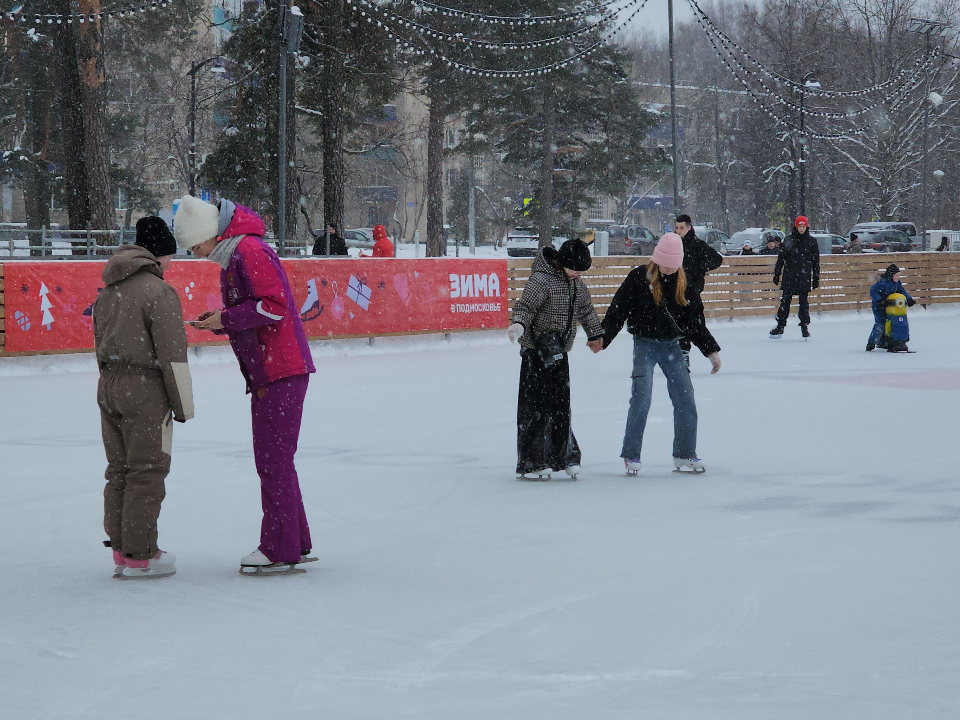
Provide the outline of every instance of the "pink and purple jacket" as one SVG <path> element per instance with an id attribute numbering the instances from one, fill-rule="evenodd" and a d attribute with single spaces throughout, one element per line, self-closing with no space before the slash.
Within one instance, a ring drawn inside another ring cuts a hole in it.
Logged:
<path id="1" fill-rule="evenodd" d="M 315 372 L 312 357 L 287 276 L 276 253 L 262 239 L 265 232 L 265 222 L 250 209 L 237 205 L 233 218 L 221 237 L 226 238 L 245 236 L 237 246 L 227 268 L 221 271 L 221 289 L 224 306 L 221 319 L 247 383 L 248 392 L 252 392 L 269 383 L 282 379 Z"/>

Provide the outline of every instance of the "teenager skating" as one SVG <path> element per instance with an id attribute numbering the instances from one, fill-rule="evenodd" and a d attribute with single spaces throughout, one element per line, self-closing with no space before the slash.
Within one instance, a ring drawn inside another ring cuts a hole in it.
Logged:
<path id="1" fill-rule="evenodd" d="M 782 295 L 776 318 L 777 324 L 770 334 L 771 338 L 777 339 L 782 337 L 790 312 L 791 303 L 794 296 L 798 296 L 799 302 L 798 317 L 802 335 L 805 339 L 811 337 L 808 328 L 810 321 L 808 293 L 819 286 L 819 248 L 815 239 L 810 235 L 807 218 L 800 216 L 796 218 L 793 231 L 784 241 L 776 263 L 773 279 L 774 285 L 781 285 Z"/>
<path id="2" fill-rule="evenodd" d="M 304 572 L 295 565 L 316 559 L 308 557 L 312 544 L 294 461 L 309 377 L 315 368 L 288 278 L 275 252 L 264 242 L 265 224 L 252 210 L 221 199 L 219 208 L 186 195 L 181 200 L 175 226 L 178 245 L 219 264 L 223 309 L 203 314 L 195 325 L 199 328 L 228 335 L 251 397 L 254 457 L 260 479 L 263 516 L 259 549 L 241 559 L 241 573 Z"/>
<path id="3" fill-rule="evenodd" d="M 513 323 L 507 331 L 512 342 L 519 339 L 521 347 L 521 365 L 517 417 L 517 475 L 524 479 L 549 479 L 553 472 L 564 472 L 574 480 L 580 471 L 581 453 L 571 426 L 570 381 L 567 353 L 572 349 L 579 321 L 587 334 L 588 344 L 595 353 L 600 349 L 602 330 L 587 287 L 579 276 L 591 267 L 592 259 L 585 243 L 575 239 L 566 241 L 558 251 L 551 247 L 544 248 L 534 261 L 531 275 L 513 311 Z"/>
<path id="4" fill-rule="evenodd" d="M 667 380 L 668 392 L 674 407 L 674 429 L 673 460 L 676 471 L 705 472 L 705 466 L 696 453 L 698 418 L 690 372 L 684 359 L 679 340 L 688 336 L 698 345 L 704 341 L 702 334 L 705 328 L 687 313 L 686 276 L 683 270 L 684 248 L 679 234 L 667 233 L 658 243 L 649 264 L 633 269 L 618 290 L 602 322 L 604 348 L 608 347 L 626 323 L 634 339 L 632 390 L 621 455 L 628 473 L 636 476 L 640 469 L 643 438 L 652 398 L 654 368 L 659 365 Z M 714 373 L 720 369 L 719 351 L 710 355 Z"/>

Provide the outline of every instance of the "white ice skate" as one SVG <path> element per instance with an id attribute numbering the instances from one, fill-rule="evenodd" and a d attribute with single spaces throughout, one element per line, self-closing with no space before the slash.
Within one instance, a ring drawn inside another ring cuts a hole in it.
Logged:
<path id="1" fill-rule="evenodd" d="M 628 476 L 635 477 L 637 476 L 640 470 L 641 466 L 641 462 L 639 458 L 633 459 L 624 458 L 624 462 L 626 470 Z"/>
<path id="2" fill-rule="evenodd" d="M 579 464 L 572 464 L 565 468 L 565 471 L 568 477 L 572 480 L 576 481 L 581 470 Z"/>
<path id="3" fill-rule="evenodd" d="M 700 474 L 704 473 L 706 469 L 703 461 L 698 458 L 686 459 L 688 458 L 678 458 L 674 457 L 675 473 L 687 473 Z"/>
<path id="4" fill-rule="evenodd" d="M 122 573 L 113 576 L 121 580 L 139 580 L 158 579 L 172 576 L 176 574 L 175 555 L 158 550 L 157 555 L 152 559 L 144 561 L 137 561 L 127 560 Z"/>
<path id="5" fill-rule="evenodd" d="M 547 468 L 537 471 L 528 471 L 517 475 L 517 479 L 533 481 L 549 481 L 552 477 L 552 469 Z"/>
<path id="6" fill-rule="evenodd" d="M 301 308 L 301 321 L 309 321 L 318 318 L 324 309 L 320 304 L 318 292 L 316 284 L 316 279 L 310 279 L 307 284 L 308 290 L 308 295 L 304 303 Z"/>
<path id="7" fill-rule="evenodd" d="M 305 569 L 297 567 L 298 563 L 277 563 L 271 562 L 259 549 L 241 559 L 240 575 L 247 576 L 288 575 L 307 573 Z M 316 558 L 304 560 L 302 557 L 300 562 L 311 562 Z"/>

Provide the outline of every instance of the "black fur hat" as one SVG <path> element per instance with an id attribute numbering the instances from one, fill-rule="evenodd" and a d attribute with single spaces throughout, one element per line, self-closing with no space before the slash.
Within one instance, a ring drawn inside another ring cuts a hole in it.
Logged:
<path id="1" fill-rule="evenodd" d="M 147 250 L 157 257 L 175 255 L 177 251 L 177 242 L 164 220 L 156 216 L 147 216 L 138 220 L 136 224 L 136 245 Z"/>
<path id="2" fill-rule="evenodd" d="M 572 270 L 582 272 L 589 270 L 592 264 L 592 258 L 588 246 L 580 239 L 574 238 L 563 243 L 560 248 L 558 254 L 558 260 L 562 267 Z"/>

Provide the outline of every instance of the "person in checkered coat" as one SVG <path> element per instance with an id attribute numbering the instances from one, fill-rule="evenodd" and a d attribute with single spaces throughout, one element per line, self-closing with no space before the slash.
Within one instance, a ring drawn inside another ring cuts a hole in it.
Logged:
<path id="1" fill-rule="evenodd" d="M 559 251 L 549 246 L 543 249 L 533 263 L 531 275 L 513 311 L 513 323 L 507 331 L 511 341 L 519 340 L 521 348 L 521 366 L 518 405 L 518 476 L 528 479 L 546 479 L 554 472 L 563 472 L 575 479 L 580 469 L 581 453 L 571 427 L 570 380 L 567 354 L 572 349 L 577 332 L 576 323 L 580 323 L 586 333 L 589 347 L 596 353 L 602 348 L 602 328 L 588 289 L 579 276 L 591 268 L 592 260 L 588 246 L 578 238 L 564 242 Z"/>

